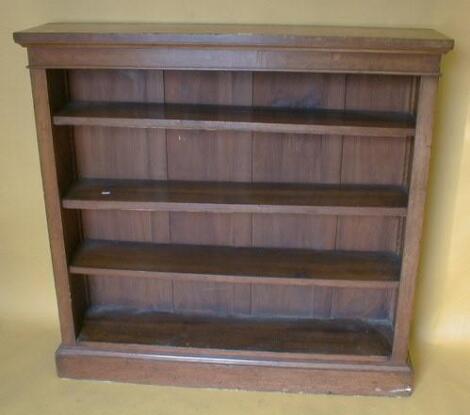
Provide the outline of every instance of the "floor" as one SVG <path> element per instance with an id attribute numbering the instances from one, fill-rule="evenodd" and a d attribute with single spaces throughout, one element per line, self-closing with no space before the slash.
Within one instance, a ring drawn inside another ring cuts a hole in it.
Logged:
<path id="1" fill-rule="evenodd" d="M 429 414 L 470 415 L 470 344 L 451 346 L 428 345 L 420 348 L 419 358 L 416 363 L 417 369 L 417 386 L 412 398 L 379 398 L 270 393 L 149 386 L 89 381 L 77 381 L 58 379 L 55 374 L 53 355 L 58 343 L 58 329 L 52 322 L 47 325 L 37 322 L 8 322 L 0 320 L 0 415 L 64 414 L 68 415 L 81 414 L 93 415 L 169 414 L 175 415 L 210 414 L 270 414 L 316 414 L 345 414 L 350 415 L 385 414 Z"/>

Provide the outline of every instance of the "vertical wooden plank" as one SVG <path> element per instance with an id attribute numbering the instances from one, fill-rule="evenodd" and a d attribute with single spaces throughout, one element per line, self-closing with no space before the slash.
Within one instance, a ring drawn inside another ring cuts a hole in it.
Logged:
<path id="1" fill-rule="evenodd" d="M 410 141 L 409 139 L 391 139 L 376 137 L 371 138 L 363 137 L 348 137 L 344 138 L 341 179 L 342 183 L 392 184 L 401 185 L 405 184 L 408 167 L 407 162 L 407 157 Z M 359 75 L 351 74 L 346 77 L 346 88 L 345 109 L 350 110 L 395 111 L 414 113 L 415 77 L 407 76 L 373 75 Z"/>
<path id="2" fill-rule="evenodd" d="M 248 315 L 250 311 L 250 284 L 231 284 L 215 282 L 204 282 L 180 281 L 174 280 L 174 309 L 179 312 L 191 312 L 207 314 L 226 315 Z"/>
<path id="3" fill-rule="evenodd" d="M 381 320 L 385 320 L 389 318 L 390 310 L 392 306 L 391 301 L 391 293 L 395 290 L 391 289 L 366 289 L 346 288 L 334 289 L 330 311 L 330 318 L 347 318 Z"/>
<path id="4" fill-rule="evenodd" d="M 394 139 L 375 137 L 360 137 L 344 136 L 341 175 L 341 183 L 348 184 L 373 184 L 406 186 L 409 167 L 409 147 L 411 142 L 411 138 Z M 414 109 L 415 77 L 407 76 L 367 75 L 356 75 L 352 74 L 347 76 L 345 108 L 349 110 L 403 111 L 412 113 Z M 373 218 L 343 217 L 338 219 L 337 243 L 337 249 L 382 250 L 396 252 L 401 232 L 399 218 Z"/>
<path id="5" fill-rule="evenodd" d="M 270 182 L 338 183 L 340 178 L 341 144 L 341 136 L 323 136 L 278 134 L 255 133 L 253 143 L 253 181 Z M 317 108 L 332 109 L 343 109 L 345 93 L 345 76 L 332 74 L 290 73 L 263 73 L 253 74 L 253 105 L 260 106 L 313 109 Z"/>
<path id="6" fill-rule="evenodd" d="M 184 213 L 183 212 L 171 213 L 171 242 L 198 245 L 251 246 L 251 215 L 245 214 Z M 204 312 L 228 315 L 249 314 L 250 310 L 250 285 L 218 282 L 188 281 L 182 281 L 174 280 L 173 284 L 174 288 L 174 310 L 185 312 Z"/>
<path id="7" fill-rule="evenodd" d="M 168 179 L 173 180 L 225 181 L 251 181 L 252 173 L 252 133 L 231 131 L 207 131 L 167 130 L 168 158 Z M 165 103 L 230 105 L 252 105 L 252 76 L 251 72 L 197 71 L 165 71 Z M 251 246 L 251 214 L 224 214 L 170 213 L 170 236 L 172 242 L 179 243 L 243 246 Z M 250 286 L 230 283 L 184 282 L 174 281 L 174 305 L 176 310 L 228 314 L 248 314 L 250 303 Z"/>
<path id="8" fill-rule="evenodd" d="M 75 142 L 79 172 L 82 177 L 101 177 L 147 179 L 154 179 L 161 180 L 167 177 L 165 131 L 158 129 L 142 129 L 75 127 Z M 79 101 L 136 102 L 163 102 L 164 93 L 163 72 L 150 70 L 70 70 L 69 78 L 71 99 Z"/>
<path id="9" fill-rule="evenodd" d="M 339 183 L 341 162 L 342 137 L 337 136 L 300 135 L 255 133 L 253 140 L 253 182 L 266 182 Z M 345 76 L 333 74 L 289 73 L 263 73 L 254 73 L 253 84 L 253 105 L 263 106 L 312 109 L 317 108 L 344 109 Z M 334 249 L 336 228 L 336 217 L 329 216 L 289 215 L 253 215 L 253 245 L 258 246 L 272 246 L 297 248 Z"/>
<path id="10" fill-rule="evenodd" d="M 274 247 L 316 249 L 321 250 L 335 249 L 336 216 L 291 215 L 289 214 L 280 215 L 268 214 L 253 214 L 253 246 L 260 247 Z"/>
<path id="11" fill-rule="evenodd" d="M 165 72 L 165 103 L 203 104 L 226 105 L 250 105 L 252 92 L 252 72 L 212 71 L 187 71 L 169 70 Z"/>
<path id="12" fill-rule="evenodd" d="M 231 131 L 211 131 L 167 130 L 168 148 L 168 175 L 170 180 L 229 181 L 251 181 L 251 133 Z M 201 104 L 226 105 L 252 105 L 252 76 L 251 72 L 177 71 L 165 71 L 165 103 Z"/>
<path id="13" fill-rule="evenodd" d="M 273 317 L 271 316 L 282 317 L 311 317 L 313 312 L 312 303 L 313 298 L 312 287 L 259 284 L 252 284 L 252 315 L 256 316 Z"/>
<path id="14" fill-rule="evenodd" d="M 144 129 L 120 128 L 92 127 L 76 127 L 74 132 L 77 154 L 78 171 L 81 177 L 94 178 L 151 179 L 149 172 L 149 165 L 154 164 L 148 161 L 149 157 L 149 151 L 146 132 Z"/>
<path id="15" fill-rule="evenodd" d="M 172 219 L 171 238 L 171 243 L 182 244 L 207 245 L 242 246 L 251 246 L 251 215 L 235 213 L 233 214 L 201 213 L 171 212 Z"/>
<path id="16" fill-rule="evenodd" d="M 334 292 L 339 288 L 325 287 L 319 287 L 313 287 L 312 310 L 312 314 L 314 318 L 321 318 L 326 319 L 331 318 L 331 311 Z"/>
<path id="17" fill-rule="evenodd" d="M 108 211 L 106 210 L 84 210 L 81 212 L 83 232 L 85 238 L 90 239 L 98 239 L 128 241 L 168 243 L 170 239 L 168 219 L 167 215 L 162 215 L 158 212 L 121 211 L 117 210 Z"/>
<path id="18" fill-rule="evenodd" d="M 162 280 L 139 278 L 88 276 L 90 301 L 91 305 L 123 306 L 138 307 L 142 308 L 149 307 L 164 311 L 172 310 L 172 282 L 168 280 Z M 153 241 L 168 242 L 168 220 L 164 220 L 159 223 L 154 222 L 162 217 L 158 216 L 154 217 L 152 212 L 118 211 L 105 211 L 83 210 L 82 215 L 84 238 L 97 239 L 149 242 Z"/>
<path id="19" fill-rule="evenodd" d="M 255 72 L 253 76 L 253 104 L 259 106 L 269 106 L 285 108 L 317 108 L 340 109 L 344 104 L 344 99 L 345 75 L 339 74 L 333 74 L 274 72 Z"/>
<path id="20" fill-rule="evenodd" d="M 85 239 L 99 239 L 125 241 L 152 242 L 153 241 L 151 216 L 151 212 L 123 211 L 89 210 L 82 210 L 82 215 L 83 231 Z"/>
<path id="21" fill-rule="evenodd" d="M 251 180 L 251 133 L 230 131 L 167 130 L 168 144 L 168 179 L 175 180 L 216 181 L 248 182 Z"/>
<path id="22" fill-rule="evenodd" d="M 344 137 L 341 182 L 345 184 L 366 184 L 389 185 L 395 185 L 399 186 L 403 184 L 405 172 L 407 168 L 405 163 L 407 147 L 406 143 L 408 139 L 404 139 L 400 138 L 396 139 L 373 137 Z"/>
<path id="23" fill-rule="evenodd" d="M 42 177 L 52 260 L 58 305 L 60 326 L 63 344 L 73 345 L 79 330 L 78 323 L 74 310 L 74 301 L 69 272 L 68 274 L 67 253 L 71 251 L 70 243 L 70 235 L 64 235 L 68 231 L 77 232 L 77 230 L 71 230 L 67 224 L 61 204 L 59 183 L 62 179 L 57 168 L 57 164 L 51 113 L 56 104 L 51 100 L 55 99 L 49 91 L 48 71 L 41 69 L 32 69 L 30 72 L 32 84 L 32 90 L 34 106 Z"/>
<path id="24" fill-rule="evenodd" d="M 338 217 L 338 227 L 335 248 L 339 250 L 370 251 L 381 251 L 396 252 L 397 247 L 397 243 L 400 227 L 400 219 L 396 217 L 363 216 L 365 217 L 348 216 Z"/>
<path id="25" fill-rule="evenodd" d="M 313 135 L 293 134 L 295 135 L 283 134 L 254 133 L 253 152 L 253 182 L 320 183 L 338 183 L 340 174 L 341 144 L 340 138 L 335 136 L 325 137 Z"/>
<path id="26" fill-rule="evenodd" d="M 129 307 L 141 309 L 148 308 L 161 311 L 173 311 L 172 290 L 172 286 L 170 281 L 166 281 L 143 278 L 131 278 L 112 276 L 89 276 L 90 292 L 90 304 L 94 306 L 100 306 Z"/>
<path id="27" fill-rule="evenodd" d="M 438 78 L 433 76 L 423 76 L 420 81 L 418 102 L 416 131 L 414 145 L 408 208 L 407 214 L 401 275 L 396 311 L 394 338 L 392 356 L 392 360 L 397 363 L 405 363 L 408 356 L 408 346 L 414 295 L 419 262 L 420 246 L 423 225 L 427 183 L 431 150 L 434 107 Z"/>
<path id="28" fill-rule="evenodd" d="M 151 215 L 152 242 L 161 243 L 167 243 L 171 240 L 170 235 L 170 226 L 169 213 L 165 212 L 152 212 Z"/>
<path id="29" fill-rule="evenodd" d="M 157 129 L 106 128 L 94 127 L 75 127 L 74 132 L 77 157 L 78 172 L 81 177 L 105 178 L 144 179 L 167 179 L 166 144 L 165 131 Z M 85 70 L 70 70 L 69 78 L 71 99 L 79 101 L 136 102 L 163 102 L 164 95 L 163 72 L 156 70 Z M 82 211 L 83 233 L 87 238 L 119 240 L 169 242 L 169 214 L 164 212 Z M 165 310 L 172 304 L 171 293 L 171 281 L 133 281 L 122 278 L 118 279 L 95 277 L 88 277 L 91 304 L 102 304 L 115 305 L 120 303 L 143 307 L 150 305 Z M 136 292 L 146 293 L 139 302 Z"/>

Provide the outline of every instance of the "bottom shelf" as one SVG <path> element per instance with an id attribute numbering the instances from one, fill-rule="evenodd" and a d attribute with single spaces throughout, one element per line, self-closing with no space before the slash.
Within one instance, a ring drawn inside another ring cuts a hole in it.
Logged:
<path id="1" fill-rule="evenodd" d="M 203 350 L 213 356 L 220 352 L 230 352 L 236 355 L 240 353 L 260 357 L 264 354 L 281 353 L 278 358 L 289 357 L 313 357 L 323 355 L 332 359 L 341 356 L 360 357 L 373 360 L 385 360 L 391 353 L 389 325 L 354 320 L 272 319 L 246 318 L 188 315 L 147 311 L 126 308 L 94 307 L 88 310 L 78 340 L 82 343 L 104 343 L 108 344 L 157 346 L 165 348 L 172 348 L 188 351 Z"/>

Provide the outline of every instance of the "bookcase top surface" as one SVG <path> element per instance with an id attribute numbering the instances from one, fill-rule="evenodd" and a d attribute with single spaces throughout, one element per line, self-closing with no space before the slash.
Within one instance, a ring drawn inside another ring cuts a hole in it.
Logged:
<path id="1" fill-rule="evenodd" d="M 204 45 L 254 47 L 287 47 L 346 50 L 398 50 L 441 54 L 453 48 L 453 40 L 432 29 L 313 26 L 285 25 L 209 24 L 132 23 L 50 23 L 14 33 L 14 40 L 23 46 L 68 45 L 127 45 L 131 46 L 172 45 Z"/>

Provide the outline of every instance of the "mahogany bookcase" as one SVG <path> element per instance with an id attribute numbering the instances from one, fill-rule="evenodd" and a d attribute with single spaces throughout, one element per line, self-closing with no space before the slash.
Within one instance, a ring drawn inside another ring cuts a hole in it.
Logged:
<path id="1" fill-rule="evenodd" d="M 59 376 L 67 377 L 190 386 L 355 394 L 406 395 L 412 392 L 412 371 L 408 356 L 408 342 L 420 246 L 432 134 L 433 109 L 442 55 L 453 47 L 453 41 L 431 30 L 240 25 L 112 24 L 49 24 L 13 34 L 16 42 L 27 47 L 62 338 L 56 357 Z"/>

